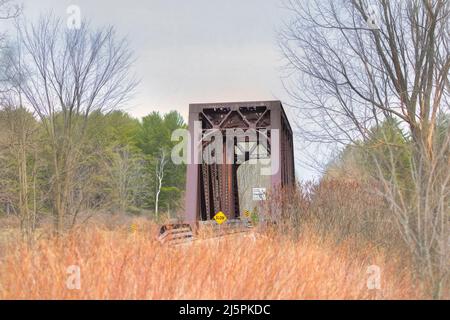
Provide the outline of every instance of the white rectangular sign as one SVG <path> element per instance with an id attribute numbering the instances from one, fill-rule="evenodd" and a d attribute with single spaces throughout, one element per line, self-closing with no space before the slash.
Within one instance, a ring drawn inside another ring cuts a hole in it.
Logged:
<path id="1" fill-rule="evenodd" d="M 253 197 L 253 201 L 259 201 L 266 200 L 266 188 L 253 188 L 252 191 L 253 191 L 252 193 Z"/>

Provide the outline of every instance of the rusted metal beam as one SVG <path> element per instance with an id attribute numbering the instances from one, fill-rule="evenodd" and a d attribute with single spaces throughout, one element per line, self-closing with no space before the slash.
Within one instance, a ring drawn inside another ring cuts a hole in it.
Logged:
<path id="1" fill-rule="evenodd" d="M 221 156 L 223 161 L 231 152 L 225 148 L 227 130 L 236 129 L 246 132 L 255 131 L 258 137 L 255 142 L 259 145 L 261 138 L 267 135 L 269 139 L 267 146 L 270 156 L 272 168 L 272 174 L 270 178 L 271 187 L 287 186 L 295 182 L 293 135 L 287 116 L 280 101 L 252 101 L 248 102 L 193 104 L 189 105 L 189 126 L 190 138 L 187 171 L 185 221 L 196 227 L 197 222 L 211 220 L 217 211 L 223 211 L 231 219 L 240 219 L 238 183 L 236 173 L 240 163 L 219 163 L 213 164 L 205 162 L 202 158 L 203 151 L 209 151 L 208 146 L 210 142 L 203 141 L 203 134 L 210 130 L 209 134 L 213 135 L 217 131 L 223 135 L 219 137 L 224 144 L 222 155 L 214 154 L 216 160 Z M 243 138 L 247 142 L 252 139 L 248 137 L 231 137 L 236 144 Z M 233 161 L 237 159 L 234 145 L 232 151 Z M 250 155 L 245 154 L 246 160 Z"/>

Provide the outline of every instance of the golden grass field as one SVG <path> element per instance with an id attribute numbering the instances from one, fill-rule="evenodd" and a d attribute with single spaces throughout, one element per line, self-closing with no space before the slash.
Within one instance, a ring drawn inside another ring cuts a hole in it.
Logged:
<path id="1" fill-rule="evenodd" d="M 320 239 L 311 232 L 305 231 L 299 239 L 291 241 L 288 237 L 258 234 L 197 242 L 191 245 L 167 248 L 155 241 L 156 226 L 148 223 L 141 223 L 135 232 L 128 227 L 109 229 L 90 226 L 75 230 L 60 238 L 46 237 L 36 241 L 32 246 L 10 242 L 1 247 L 0 274 L 0 299 L 406 299 L 423 298 L 422 292 L 412 279 L 407 264 L 401 259 L 368 245 L 363 249 L 348 241 L 337 244 L 330 240 Z M 381 272 L 381 289 L 369 290 L 367 286 L 370 265 L 379 265 Z M 67 282 L 70 275 L 67 268 L 72 265 L 80 266 L 80 289 L 68 289 Z"/>

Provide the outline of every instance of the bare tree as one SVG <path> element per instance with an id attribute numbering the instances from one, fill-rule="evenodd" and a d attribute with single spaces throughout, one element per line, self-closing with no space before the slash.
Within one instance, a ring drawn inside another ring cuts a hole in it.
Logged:
<path id="1" fill-rule="evenodd" d="M 119 146 L 114 148 L 104 163 L 107 169 L 108 183 L 110 185 L 112 202 L 115 208 L 118 207 L 121 213 L 125 213 L 130 205 L 137 206 L 141 194 L 147 187 L 148 181 L 150 178 L 145 169 L 145 162 L 144 158 L 133 152 L 129 146 L 123 147 Z"/>
<path id="2" fill-rule="evenodd" d="M 420 275 L 430 281 L 433 298 L 439 298 L 443 296 L 450 279 L 450 250 L 449 246 L 450 232 L 449 206 L 450 201 L 450 127 L 445 128 L 440 134 L 439 149 L 430 161 L 425 154 L 419 159 L 412 159 L 410 172 L 407 178 L 409 182 L 406 187 L 402 182 L 406 177 L 396 178 L 400 169 L 397 164 L 399 147 L 387 146 L 388 155 L 386 159 L 374 156 L 374 162 L 378 171 L 378 178 L 382 184 L 381 195 L 385 197 L 394 216 L 392 220 L 397 226 L 404 241 L 410 249 L 419 267 Z M 388 175 L 382 168 L 388 168 Z"/>
<path id="3" fill-rule="evenodd" d="M 0 151 L 7 154 L 2 159 L 13 159 L 13 167 L 15 171 L 13 182 L 16 187 L 18 197 L 14 200 L 9 197 L 7 204 L 8 209 L 17 207 L 17 212 L 20 219 L 22 234 L 27 241 L 31 241 L 35 229 L 37 208 L 36 203 L 36 153 L 35 144 L 36 140 L 34 136 L 37 130 L 36 122 L 32 115 L 22 105 L 21 93 L 17 86 L 14 78 L 11 74 L 10 56 L 15 52 L 7 47 L 2 47 L 1 72 L 1 90 L 0 105 L 1 109 L 0 122 L 3 130 L 0 139 Z M 0 0 L 0 20 L 10 20 L 18 17 L 21 12 L 22 8 L 10 0 Z M 3 46 L 5 43 L 6 36 L 3 32 L 0 36 L 0 40 Z M 30 172 L 29 163 L 30 156 L 32 159 L 32 171 Z"/>
<path id="4" fill-rule="evenodd" d="M 22 8 L 21 6 L 15 3 L 11 0 L 0 0 L 0 19 L 9 19 L 17 17 L 21 12 Z"/>
<path id="5" fill-rule="evenodd" d="M 20 14 L 22 10 L 22 7 L 16 4 L 10 0 L 0 0 L 0 21 L 16 19 Z M 9 88 L 8 84 L 9 80 L 8 76 L 3 73 L 0 77 L 1 85 L 1 92 L 7 92 Z M 4 43 L 7 42 L 7 37 L 6 33 L 0 32 L 0 48 L 4 50 L 8 55 L 8 45 Z M 3 57 L 2 58 L 2 69 L 6 67 L 4 64 Z M 3 56 L 3 51 L 2 54 Z"/>
<path id="6" fill-rule="evenodd" d="M 19 49 L 22 53 L 12 61 L 18 79 L 19 88 L 24 97 L 24 105 L 31 108 L 39 118 L 46 132 L 52 159 L 51 198 L 56 230 L 60 232 L 64 229 L 65 217 L 71 213 L 71 202 L 74 196 L 74 181 L 78 166 L 83 157 L 81 150 L 89 114 L 94 111 L 104 111 L 118 107 L 127 101 L 136 83 L 129 75 L 132 58 L 126 40 L 116 40 L 116 34 L 113 28 L 104 28 L 93 32 L 87 23 L 83 23 L 79 29 L 69 29 L 51 14 L 42 18 L 36 23 L 19 23 L 18 28 Z"/>
<path id="7" fill-rule="evenodd" d="M 15 3 L 14 1 L 10 0 L 0 0 L 0 20 L 7 20 L 11 19 L 16 18 L 21 14 L 22 10 L 22 6 Z M 4 40 L 5 36 L 6 35 L 2 34 L 0 36 L 0 40 Z"/>
<path id="8" fill-rule="evenodd" d="M 379 128 L 385 119 L 392 118 L 400 121 L 400 126 L 409 132 L 412 144 L 411 175 L 412 186 L 408 188 L 398 186 L 394 165 L 388 177 L 380 173 L 379 178 L 385 182 L 383 192 L 395 210 L 395 220 L 402 230 L 406 242 L 420 262 L 421 270 L 426 272 L 432 280 L 434 293 L 439 295 L 441 286 L 448 274 L 448 262 L 443 263 L 448 253 L 448 230 L 449 173 L 448 143 L 443 143 L 436 130 L 439 115 L 450 113 L 450 49 L 450 2 L 443 0 L 411 0 L 399 1 L 377 0 L 346 0 L 338 3 L 331 0 L 289 0 L 285 3 L 292 14 L 292 19 L 280 34 L 280 46 L 287 61 L 285 86 L 291 97 L 298 113 L 300 130 L 307 141 L 339 145 L 344 145 L 368 138 L 373 128 Z M 395 146 L 391 147 L 391 158 L 396 156 Z"/>
<path id="9" fill-rule="evenodd" d="M 20 101 L 15 101 L 14 96 L 10 93 L 4 94 L 1 100 L 0 122 L 3 133 L 0 138 L 0 151 L 4 154 L 6 159 L 2 159 L 2 168 L 12 167 L 14 172 L 13 177 L 9 183 L 9 187 L 16 191 L 17 199 L 9 199 L 9 205 L 11 204 L 17 208 L 17 213 L 20 220 L 22 234 L 27 241 L 31 241 L 36 224 L 36 215 L 37 209 L 36 202 L 36 165 L 37 161 L 36 152 L 36 142 L 37 124 L 32 114 L 20 105 Z M 8 166 L 8 159 L 12 161 Z"/>
<path id="10" fill-rule="evenodd" d="M 159 153 L 157 158 L 155 160 L 155 171 L 157 182 L 155 198 L 155 214 L 156 218 L 158 218 L 159 212 L 159 199 L 163 184 L 164 175 L 165 171 L 165 167 L 169 160 L 167 157 L 166 151 L 162 148 Z"/>
<path id="11" fill-rule="evenodd" d="M 303 1 L 289 0 L 286 5 L 293 13 L 293 18 L 280 35 L 280 44 L 288 63 L 289 78 L 285 84 L 302 118 L 305 137 L 312 141 L 345 144 L 367 135 L 371 128 L 387 116 L 394 116 L 403 121 L 409 128 L 416 144 L 431 157 L 433 153 L 433 139 L 435 131 L 436 119 L 440 111 L 449 112 L 449 70 L 450 66 L 449 45 L 450 3 L 443 0 L 373 1 L 347 0 L 338 4 L 331 0 L 321 1 L 315 0 Z"/>

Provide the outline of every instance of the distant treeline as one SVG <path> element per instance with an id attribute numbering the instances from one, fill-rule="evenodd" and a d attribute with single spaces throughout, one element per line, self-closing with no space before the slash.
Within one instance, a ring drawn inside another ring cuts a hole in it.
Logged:
<path id="1" fill-rule="evenodd" d="M 97 111 L 88 116 L 86 131 L 81 141 L 77 142 L 81 147 L 76 150 L 78 154 L 76 163 L 71 164 L 74 170 L 70 177 L 70 192 L 68 224 L 76 224 L 78 214 L 86 214 L 101 210 L 113 213 L 155 214 L 156 201 L 159 201 L 159 210 L 175 214 L 185 185 L 185 165 L 175 165 L 169 160 L 172 146 L 171 135 L 173 130 L 186 127 L 182 117 L 176 110 L 163 115 L 155 111 L 139 120 L 122 111 L 104 113 Z M 25 217 L 29 216 L 35 221 L 52 213 L 52 194 L 54 165 L 45 128 L 39 120 L 29 111 L 23 108 L 3 108 L 0 112 L 0 214 L 16 215 Z M 53 118 L 62 125 L 57 127 L 63 128 L 64 116 L 60 114 Z M 163 170 L 163 176 L 160 187 L 158 174 Z M 165 159 L 162 167 L 161 161 L 164 154 Z M 23 210 L 27 211 L 28 215 L 23 215 Z"/>

